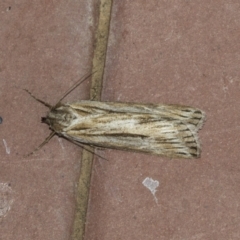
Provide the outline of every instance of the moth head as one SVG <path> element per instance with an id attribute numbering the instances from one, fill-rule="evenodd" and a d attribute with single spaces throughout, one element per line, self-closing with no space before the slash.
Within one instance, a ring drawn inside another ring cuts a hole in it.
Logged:
<path id="1" fill-rule="evenodd" d="M 48 113 L 46 117 L 42 117 L 41 120 L 44 123 L 48 124 L 53 131 L 57 133 L 63 132 L 64 128 L 65 128 L 70 125 L 73 119 L 74 119 L 74 115 L 71 112 L 69 108 L 63 105 L 62 106 L 51 109 L 52 110 Z"/>

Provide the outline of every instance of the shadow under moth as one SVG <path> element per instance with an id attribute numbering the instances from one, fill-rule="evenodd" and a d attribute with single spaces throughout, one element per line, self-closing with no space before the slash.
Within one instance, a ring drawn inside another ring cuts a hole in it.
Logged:
<path id="1" fill-rule="evenodd" d="M 71 88 L 58 102 L 55 107 L 35 97 L 27 90 L 26 91 L 35 99 L 48 107 L 50 111 L 42 118 L 42 122 L 48 124 L 52 131 L 48 138 L 34 151 L 36 151 L 51 139 L 55 135 L 65 138 L 78 145 L 88 145 L 96 147 L 135 151 L 173 158 L 199 158 L 201 149 L 197 134 L 198 130 L 202 127 L 205 119 L 205 113 L 198 109 L 192 107 L 176 105 L 150 104 L 144 104 L 111 102 L 89 101 L 84 100 L 73 103 L 68 103 L 64 104 L 60 101 L 91 75 L 88 76 Z"/>

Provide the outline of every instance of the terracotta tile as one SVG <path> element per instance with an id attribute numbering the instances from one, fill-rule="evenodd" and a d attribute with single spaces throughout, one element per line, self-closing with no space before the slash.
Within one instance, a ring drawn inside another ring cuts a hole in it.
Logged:
<path id="1" fill-rule="evenodd" d="M 90 71 L 91 66 L 93 46 L 95 5 L 94 1 L 21 1 L 1 1 L 0 6 L 1 11 L 0 66 L 0 115 L 3 119 L 0 129 L 1 133 L 0 162 L 0 209 L 7 204 L 12 208 L 5 213 L 5 217 L 0 216 L 0 239 L 32 239 L 69 239 L 72 229 L 75 207 L 75 190 L 79 173 L 81 149 L 63 139 L 53 138 L 47 145 L 30 157 L 24 157 L 41 143 L 50 133 L 47 126 L 41 123 L 41 117 L 46 115 L 48 109 L 37 102 L 22 89 L 27 88 L 36 96 L 53 105 L 58 101 L 65 91 L 83 75 Z M 89 82 L 85 82 L 65 100 L 89 99 Z"/>
<path id="2" fill-rule="evenodd" d="M 171 160 L 154 156 L 113 150 L 98 152 L 110 161 L 96 159 L 93 175 L 86 239 L 203 239 L 239 239 L 240 232 L 238 227 L 240 223 L 239 218 L 240 211 L 239 202 L 240 177 L 239 172 L 239 145 L 240 133 L 238 125 L 240 120 L 239 110 L 239 55 L 240 43 L 239 14 L 240 4 L 235 1 L 140 1 L 114 1 L 103 90 L 103 100 L 110 101 L 180 104 L 195 106 L 207 112 L 207 122 L 199 133 L 203 149 L 201 158 L 196 160 Z M 155 196 L 141 183 L 148 177 L 159 182 Z"/>
<path id="3" fill-rule="evenodd" d="M 96 158 L 93 173 L 88 219 L 85 239 L 209 239 L 239 239 L 239 148 L 239 133 L 238 125 L 240 118 L 238 111 L 239 93 L 239 12 L 240 4 L 236 1 L 128 1 L 114 1 L 102 100 L 162 103 L 176 103 L 198 107 L 207 112 L 207 122 L 199 133 L 203 149 L 201 158 L 197 160 L 171 160 L 143 154 L 112 150 L 99 150 L 98 153 L 110 161 Z M 6 216 L 0 219 L 0 239 L 69 239 L 73 223 L 75 187 L 79 171 L 81 150 L 67 141 L 55 138 L 33 156 L 26 158 L 22 157 L 41 143 L 49 133 L 47 126 L 40 123 L 40 117 L 46 115 L 47 109 L 32 99 L 22 89 L 27 88 L 35 95 L 53 105 L 70 86 L 90 68 L 96 10 L 93 1 L 44 1 L 34 2 L 21 0 L 16 2 L 6 1 L 0 3 L 1 12 L 0 65 L 0 112 L 3 122 L 0 126 L 2 140 L 0 168 L 1 214 Z M 87 81 L 66 100 L 88 99 L 89 84 Z M 160 182 L 155 195 L 141 183 L 147 178 Z"/>

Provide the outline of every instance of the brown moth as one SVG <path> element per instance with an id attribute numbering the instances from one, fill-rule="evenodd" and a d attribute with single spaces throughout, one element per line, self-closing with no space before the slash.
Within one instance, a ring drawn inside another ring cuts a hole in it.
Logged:
<path id="1" fill-rule="evenodd" d="M 82 82 L 82 81 L 67 92 L 54 107 L 38 99 L 26 90 L 32 96 L 50 109 L 46 116 L 42 118 L 42 122 L 48 124 L 52 132 L 49 136 L 39 147 L 43 146 L 47 142 L 55 135 L 65 138 L 79 145 L 88 145 L 98 147 L 135 151 L 173 158 L 199 158 L 201 149 L 197 134 L 198 130 L 202 127 L 205 119 L 205 113 L 197 108 L 177 105 L 149 104 L 124 103 L 116 102 L 82 101 L 63 104 L 60 101 Z M 84 82 L 89 76 L 83 79 Z"/>

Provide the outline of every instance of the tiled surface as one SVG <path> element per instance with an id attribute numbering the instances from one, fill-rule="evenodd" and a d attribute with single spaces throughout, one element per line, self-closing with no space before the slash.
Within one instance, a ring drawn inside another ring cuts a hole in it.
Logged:
<path id="1" fill-rule="evenodd" d="M 91 70 L 94 27 L 95 1 L 30 1 L 20 0 L 18 1 L 1 1 L 0 6 L 1 12 L 0 19 L 1 25 L 0 42 L 0 114 L 3 118 L 3 122 L 0 126 L 1 143 L 0 152 L 1 157 L 0 166 L 0 197 L 5 196 L 5 205 L 12 200 L 11 208 L 4 217 L 0 217 L 0 240 L 22 239 L 27 240 L 40 239 L 48 240 L 70 239 L 74 215 L 76 182 L 78 178 L 81 152 L 80 148 L 62 139 L 55 137 L 45 146 L 31 157 L 23 157 L 38 146 L 49 134 L 48 127 L 41 123 L 41 118 L 49 110 L 34 100 L 22 89 L 26 88 L 38 97 L 54 105 L 68 88 L 84 74 Z M 65 100 L 89 99 L 89 82 L 85 82 Z M 6 154 L 6 149 L 3 143 L 3 138 L 10 149 L 10 154 Z M 0 209 L 4 203 L 0 201 Z M 5 188 L 9 184 L 10 190 Z"/>
<path id="2" fill-rule="evenodd" d="M 202 157 L 197 160 L 171 160 L 148 155 L 113 150 L 97 151 L 110 161 L 96 158 L 93 173 L 86 236 L 86 240 L 139 239 L 235 239 L 239 239 L 240 214 L 239 210 L 240 188 L 239 150 L 240 128 L 239 102 L 240 78 L 239 73 L 240 5 L 239 1 L 182 1 L 114 1 L 102 100 L 162 103 L 176 103 L 198 107 L 207 112 L 207 122 L 199 133 L 203 148 Z M 11 204 L 11 209 L 0 220 L 0 239 L 69 239 L 74 213 L 74 197 L 75 185 L 79 170 L 79 158 L 81 150 L 64 140 L 53 139 L 35 155 L 25 159 L 23 155 L 33 150 L 49 133 L 48 128 L 40 123 L 40 117 L 46 113 L 46 108 L 33 100 L 22 89 L 27 88 L 40 98 L 53 104 L 72 83 L 89 70 L 91 65 L 92 37 L 96 13 L 93 1 L 20 1 L 1 1 L 0 64 L 0 114 L 3 118 L 3 122 L 0 126 L 1 141 L 0 184 L 2 199 Z M 85 83 L 67 99 L 88 99 L 89 84 Z M 159 182 L 155 196 L 141 183 L 148 177 Z M 10 155 L 3 143 L 3 138 L 10 149 Z"/>
<path id="3" fill-rule="evenodd" d="M 202 142 L 202 157 L 197 160 L 172 160 L 136 153 L 130 153 L 113 150 L 98 152 L 110 161 L 97 159 L 93 173 L 92 189 L 90 203 L 87 227 L 87 239 L 167 239 L 180 239 L 184 240 L 197 239 L 239 239 L 240 211 L 239 205 L 240 193 L 240 170 L 239 166 L 240 146 L 239 110 L 240 90 L 239 56 L 240 50 L 240 1 L 114 1 L 102 100 L 165 103 L 174 103 L 194 106 L 206 111 L 207 119 L 206 123 L 199 134 Z M 152 194 L 141 182 L 148 177 L 159 182 L 159 186 L 155 195 L 157 203 Z"/>

